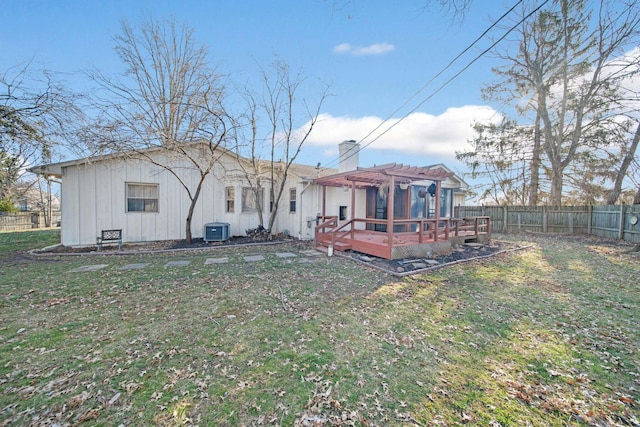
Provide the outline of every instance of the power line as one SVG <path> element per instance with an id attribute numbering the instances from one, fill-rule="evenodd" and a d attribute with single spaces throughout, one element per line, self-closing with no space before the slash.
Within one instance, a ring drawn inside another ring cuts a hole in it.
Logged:
<path id="1" fill-rule="evenodd" d="M 362 146 L 359 150 L 344 157 L 339 157 L 323 168 L 323 170 L 338 164 L 341 160 L 345 160 L 353 156 L 372 144 L 401 122 L 458 77 L 478 60 L 492 49 L 505 38 L 515 29 L 526 20 L 541 9 L 550 0 L 544 0 L 541 4 L 529 13 L 507 31 L 491 45 L 469 62 L 459 71 L 445 82 L 408 112 L 371 141 Z M 392 113 L 364 137 L 361 141 L 365 140 L 392 118 L 392 116 L 404 107 L 438 77 L 444 73 L 456 61 L 479 41 L 493 28 L 502 20 L 512 12 L 523 0 L 520 0 L 506 12 L 469 45 L 452 60 L 441 70 L 399 107 L 395 109 Z"/>

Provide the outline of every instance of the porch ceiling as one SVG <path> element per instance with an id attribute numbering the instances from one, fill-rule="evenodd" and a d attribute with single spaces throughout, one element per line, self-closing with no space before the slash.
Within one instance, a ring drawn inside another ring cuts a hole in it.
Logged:
<path id="1" fill-rule="evenodd" d="M 359 167 L 355 170 L 340 173 L 317 178 L 313 181 L 317 184 L 325 186 L 350 186 L 355 182 L 356 187 L 377 186 L 389 181 L 393 176 L 395 179 L 395 183 L 407 183 L 424 180 L 441 181 L 455 174 L 439 167 L 420 167 L 393 163 L 366 168 Z"/>

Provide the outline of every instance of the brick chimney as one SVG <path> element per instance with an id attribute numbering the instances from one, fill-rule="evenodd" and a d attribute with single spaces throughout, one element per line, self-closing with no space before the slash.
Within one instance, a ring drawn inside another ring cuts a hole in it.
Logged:
<path id="1" fill-rule="evenodd" d="M 359 162 L 359 155 L 360 147 L 358 143 L 354 140 L 348 140 L 339 144 L 339 172 L 343 172 L 357 169 Z"/>

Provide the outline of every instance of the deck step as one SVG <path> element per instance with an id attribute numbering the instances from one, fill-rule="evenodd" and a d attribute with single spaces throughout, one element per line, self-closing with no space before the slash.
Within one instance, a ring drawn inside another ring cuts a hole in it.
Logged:
<path id="1" fill-rule="evenodd" d="M 334 245 L 334 250 L 343 251 L 349 250 L 352 249 L 352 245 L 347 243 L 341 242 L 336 242 Z"/>
<path id="2" fill-rule="evenodd" d="M 325 246 L 319 245 L 314 248 L 319 251 L 324 253 L 328 253 L 328 248 Z"/>
<path id="3" fill-rule="evenodd" d="M 341 242 L 336 242 L 334 245 L 334 250 L 339 251 L 345 251 L 350 250 L 352 249 L 352 245 L 347 243 Z M 328 248 L 329 245 L 330 247 L 330 241 L 318 241 L 318 246 L 315 248 L 324 252 L 327 252 Z"/>

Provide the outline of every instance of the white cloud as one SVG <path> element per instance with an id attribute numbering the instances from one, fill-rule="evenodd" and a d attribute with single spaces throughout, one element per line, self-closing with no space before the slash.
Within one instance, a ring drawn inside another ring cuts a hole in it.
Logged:
<path id="1" fill-rule="evenodd" d="M 366 150 L 378 150 L 393 151 L 403 154 L 437 157 L 441 159 L 454 159 L 456 151 L 462 151 L 470 147 L 467 141 L 473 138 L 473 122 L 498 123 L 502 117 L 492 107 L 469 105 L 464 107 L 450 108 L 438 116 L 420 112 L 412 113 L 402 120 L 394 117 L 383 124 L 383 119 L 373 116 L 355 118 L 346 116 L 334 117 L 329 114 L 322 114 L 307 143 L 310 146 L 323 146 L 330 150 L 336 149 L 338 144 L 345 140 L 354 139 L 364 146 L 369 143 Z M 380 128 L 367 137 L 370 132 L 381 124 Z"/>
<path id="2" fill-rule="evenodd" d="M 348 43 L 343 43 L 334 47 L 334 49 L 333 49 L 335 53 L 347 53 L 351 51 L 352 50 L 352 46 Z"/>
<path id="3" fill-rule="evenodd" d="M 350 54 L 355 56 L 359 56 L 380 55 L 388 53 L 395 50 L 395 46 L 386 42 L 378 43 L 367 46 L 354 46 L 348 43 L 342 43 L 334 47 L 333 52 L 340 54 Z"/>

